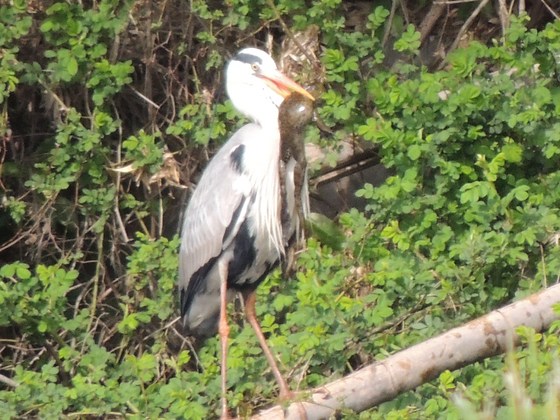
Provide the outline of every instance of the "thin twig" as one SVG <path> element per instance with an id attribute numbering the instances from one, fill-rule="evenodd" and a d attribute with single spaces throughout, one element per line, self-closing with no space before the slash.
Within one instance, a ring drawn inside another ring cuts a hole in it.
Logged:
<path id="1" fill-rule="evenodd" d="M 387 42 L 391 31 L 392 23 L 393 22 L 397 7 L 398 7 L 399 0 L 393 0 L 389 17 L 386 21 L 386 25 L 382 41 L 382 47 L 386 47 L 385 46 Z"/>
<path id="2" fill-rule="evenodd" d="M 461 4 L 465 3 L 476 2 L 480 0 L 447 0 L 445 1 L 436 1 L 432 4 L 439 5 L 448 5 Z"/>
<path id="3" fill-rule="evenodd" d="M 555 11 L 546 1 L 547 0 L 541 0 L 542 3 L 545 7 L 555 18 L 555 19 L 560 20 L 560 15 L 557 13 Z"/>
<path id="4" fill-rule="evenodd" d="M 92 299 L 90 306 L 90 311 L 91 311 L 87 329 L 86 332 L 93 334 L 92 329 L 93 321 L 96 316 L 98 299 L 99 289 L 99 285 L 103 263 L 103 249 L 104 231 L 102 231 L 98 237 L 97 244 L 97 258 L 95 271 L 93 280 L 93 284 Z"/>
<path id="5" fill-rule="evenodd" d="M 501 25 L 502 29 L 502 36 L 505 36 L 506 31 L 509 27 L 509 15 L 507 5 L 505 0 L 498 0 L 498 12 Z"/>
<path id="6" fill-rule="evenodd" d="M 0 382 L 1 382 L 11 387 L 15 388 L 16 387 L 20 384 L 2 374 L 0 374 Z"/>
<path id="7" fill-rule="evenodd" d="M 274 12 L 283 29 L 287 35 L 294 43 L 305 56 L 309 62 L 317 69 L 316 61 L 307 51 L 307 50 L 296 38 L 281 16 L 279 11 L 274 4 L 273 0 L 267 0 L 268 5 Z"/>
<path id="8" fill-rule="evenodd" d="M 126 229 L 121 216 L 119 207 L 119 200 L 120 196 L 118 192 L 121 188 L 121 173 L 116 170 L 116 179 L 115 183 L 117 186 L 117 192 L 115 195 L 114 211 L 116 220 L 124 243 L 128 243 L 130 239 L 127 234 Z M 117 149 L 117 168 L 122 164 L 122 132 L 119 132 L 119 143 Z"/>
<path id="9" fill-rule="evenodd" d="M 477 7 L 465 22 L 461 28 L 456 38 L 447 53 L 448 54 L 456 49 L 461 39 L 478 15 L 487 4 L 490 0 L 482 0 Z"/>

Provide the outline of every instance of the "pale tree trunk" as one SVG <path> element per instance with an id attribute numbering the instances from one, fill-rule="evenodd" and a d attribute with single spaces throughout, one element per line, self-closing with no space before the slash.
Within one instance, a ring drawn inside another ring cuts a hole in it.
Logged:
<path id="1" fill-rule="evenodd" d="M 316 389 L 302 392 L 303 400 L 284 407 L 276 406 L 261 412 L 251 419 L 305 419 L 310 420 L 327 418 L 343 408 L 349 409 L 359 412 L 394 398 L 401 393 L 415 388 L 435 378 L 445 370 L 454 370 L 491 356 L 503 353 L 519 342 L 519 338 L 514 331 L 516 327 L 525 326 L 541 331 L 549 327 L 552 321 L 558 318 L 558 314 L 553 311 L 553 305 L 560 303 L 560 283 L 488 314 L 436 337 L 399 352 L 382 361 L 367 366 L 347 376 Z"/>

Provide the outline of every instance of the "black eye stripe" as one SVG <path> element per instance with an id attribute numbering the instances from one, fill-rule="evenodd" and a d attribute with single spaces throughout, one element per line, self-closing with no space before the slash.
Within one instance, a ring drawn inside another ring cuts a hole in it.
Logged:
<path id="1" fill-rule="evenodd" d="M 234 60 L 249 64 L 257 64 L 262 65 L 262 59 L 259 57 L 251 54 L 245 53 L 238 53 L 234 58 Z"/>

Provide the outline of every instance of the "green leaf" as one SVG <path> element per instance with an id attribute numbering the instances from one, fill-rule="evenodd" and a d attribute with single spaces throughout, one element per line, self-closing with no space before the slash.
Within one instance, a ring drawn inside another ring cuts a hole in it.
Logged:
<path id="1" fill-rule="evenodd" d="M 31 277 L 31 273 L 28 268 L 24 265 L 19 265 L 16 267 L 15 274 L 22 280 L 26 280 L 30 278 Z"/>
<path id="2" fill-rule="evenodd" d="M 522 186 L 516 187 L 514 190 L 515 194 L 515 198 L 519 201 L 526 201 L 529 196 L 530 189 L 529 186 L 523 185 Z"/>
<path id="3" fill-rule="evenodd" d="M 420 46 L 420 33 L 416 31 L 414 25 L 410 24 L 406 27 L 406 31 L 402 34 L 401 38 L 394 43 L 394 47 L 396 51 L 403 52 L 412 52 L 417 53 Z"/>
<path id="4" fill-rule="evenodd" d="M 412 160 L 417 160 L 421 156 L 422 150 L 421 146 L 417 145 L 410 145 L 412 146 L 408 147 L 407 153 L 408 157 Z"/>
<path id="5" fill-rule="evenodd" d="M 510 143 L 503 146 L 502 152 L 506 161 L 514 163 L 518 163 L 522 161 L 523 151 L 522 147 L 514 143 Z"/>

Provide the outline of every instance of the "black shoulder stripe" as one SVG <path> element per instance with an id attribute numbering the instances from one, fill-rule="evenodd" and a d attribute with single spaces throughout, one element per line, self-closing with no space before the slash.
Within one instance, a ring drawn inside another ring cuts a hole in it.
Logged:
<path id="1" fill-rule="evenodd" d="M 245 145 L 241 144 L 242 145 L 239 145 L 231 152 L 230 157 L 231 162 L 232 166 L 238 173 L 242 173 L 244 168 L 243 167 L 243 158 L 245 149 Z"/>

